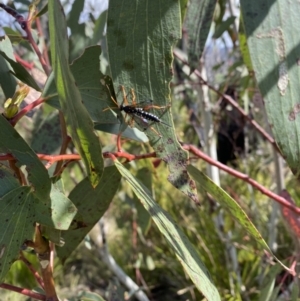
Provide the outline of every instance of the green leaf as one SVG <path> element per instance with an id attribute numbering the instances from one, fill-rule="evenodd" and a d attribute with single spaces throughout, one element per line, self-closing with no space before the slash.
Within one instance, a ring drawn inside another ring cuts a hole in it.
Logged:
<path id="1" fill-rule="evenodd" d="M 135 128 L 128 127 L 123 131 L 122 132 L 122 137 L 141 142 L 145 143 L 149 141 L 147 136 L 142 132 Z M 121 125 L 119 124 L 103 124 L 95 123 L 94 128 L 97 130 L 113 134 L 118 135 L 121 131 Z"/>
<path id="2" fill-rule="evenodd" d="M 83 159 L 89 179 L 93 187 L 97 186 L 101 178 L 103 171 L 103 160 L 101 148 L 98 137 L 94 134 L 92 121 L 86 109 L 82 103 L 82 99 L 72 74 L 69 68 L 68 60 L 68 43 L 66 23 L 62 8 L 58 0 L 52 0 L 48 2 L 49 18 L 49 24 L 51 48 L 51 55 L 56 85 L 60 101 L 61 109 L 64 115 L 66 121 L 67 129 L 71 137 L 76 148 Z"/>
<path id="3" fill-rule="evenodd" d="M 271 296 L 274 294 L 274 290 L 275 286 L 276 278 L 279 273 L 282 269 L 282 266 L 278 264 L 275 264 L 275 265 L 271 267 L 261 285 L 261 290 L 259 296 L 259 301 L 269 301 L 273 300 L 274 296 Z"/>
<path id="4" fill-rule="evenodd" d="M 111 105 L 113 106 L 108 90 L 106 86 L 111 84 L 110 79 L 99 71 L 99 65 L 95 64 L 95 61 L 98 61 L 101 53 L 101 50 L 99 46 L 94 46 L 86 49 L 83 55 L 75 61 L 70 67 L 75 79 L 78 88 L 82 97 L 82 101 L 86 108 L 90 116 L 95 123 L 93 127 L 97 130 L 117 135 L 120 133 L 120 123 L 113 112 L 111 110 L 103 111 Z M 46 103 L 57 109 L 61 108 L 58 97 L 53 75 L 52 73 L 48 79 L 43 93 L 43 97 L 48 99 Z M 121 133 L 123 137 L 133 139 L 138 141 L 147 142 L 148 140 L 146 135 L 136 129 L 132 129 L 127 127 L 125 131 Z"/>
<path id="5" fill-rule="evenodd" d="M 240 16 L 239 36 L 239 43 L 240 49 L 242 56 L 244 64 L 246 65 L 249 73 L 252 74 L 253 72 L 253 68 L 250 55 L 249 49 L 245 32 L 244 24 L 242 16 L 242 13 Z M 247 86 L 248 88 L 248 85 Z M 246 87 L 245 88 L 246 90 Z"/>
<path id="6" fill-rule="evenodd" d="M 102 39 L 104 35 L 104 31 L 106 23 L 107 17 L 107 10 L 104 10 L 100 15 L 96 21 L 95 24 L 93 38 L 91 42 L 92 44 L 96 44 Z"/>
<path id="7" fill-rule="evenodd" d="M 17 44 L 22 43 L 20 42 L 24 41 L 24 38 L 19 31 L 13 29 L 9 27 L 3 27 L 4 32 L 5 30 L 6 35 L 9 39 L 12 44 L 16 43 Z M 10 58 L 13 59 L 14 59 L 14 56 L 9 55 Z M 2 49 L 7 55 L 8 55 L 8 53 Z"/>
<path id="8" fill-rule="evenodd" d="M 114 162 L 119 171 L 132 188 L 134 192 L 150 215 L 157 226 L 173 250 L 189 276 L 195 285 L 208 300 L 214 301 L 221 300 L 218 292 L 212 281 L 211 277 L 203 262 L 201 260 L 194 246 L 190 242 L 183 232 L 178 226 L 176 222 L 155 202 L 147 188 L 137 181 L 125 167 L 122 164 L 115 160 Z"/>
<path id="9" fill-rule="evenodd" d="M 213 17 L 214 12 L 217 0 L 191 0 L 188 7 L 187 12 L 187 19 L 188 41 L 189 45 L 188 54 L 188 60 L 191 68 L 190 73 L 192 73 L 199 65 L 199 61 L 201 57 L 209 32 L 212 23 Z"/>
<path id="10" fill-rule="evenodd" d="M 188 4 L 188 0 L 180 0 L 181 17 L 181 19 L 182 24 L 185 18 L 186 13 Z"/>
<path id="11" fill-rule="evenodd" d="M 83 23 L 79 24 L 79 19 L 84 7 L 84 1 L 79 0 L 75 0 L 72 5 L 72 7 L 68 18 L 67 25 L 70 29 L 71 31 L 71 35 L 78 34 L 86 36 L 85 35 L 85 24 Z"/>
<path id="12" fill-rule="evenodd" d="M 89 292 L 82 292 L 80 295 L 80 301 L 105 301 L 101 296 L 95 293 Z"/>
<path id="13" fill-rule="evenodd" d="M 23 66 L 19 63 L 15 62 L 15 60 L 8 57 L 8 56 L 4 51 L 0 51 L 0 55 L 9 63 L 12 68 L 14 72 L 11 71 L 14 76 L 16 77 L 22 82 L 33 88 L 38 91 L 41 91 L 40 88 L 33 78 Z"/>
<path id="14" fill-rule="evenodd" d="M 299 3 L 292 1 L 287 3 L 285 0 L 269 1 L 260 1 L 242 0 L 241 5 L 246 35 L 254 71 L 260 90 L 263 96 L 268 117 L 268 121 L 272 129 L 276 142 L 293 173 L 299 178 L 300 172 L 299 156 L 300 150 L 300 141 L 299 137 L 300 129 L 299 103 L 300 87 L 299 83 L 300 81 L 299 55 L 300 51 L 300 35 L 296 34 L 294 29 L 300 27 L 299 16 Z"/>
<path id="15" fill-rule="evenodd" d="M 5 59 L 1 56 L 0 57 L 0 85 L 6 98 L 9 98 L 13 96 L 16 88 L 17 83 L 15 78 L 14 77 L 11 73 L 12 68 Z M 6 35 L 4 38 L 0 38 L 0 51 L 2 51 L 6 53 L 6 55 L 12 59 L 14 58 L 12 45 L 11 44 L 10 40 L 9 40 Z"/>
<path id="16" fill-rule="evenodd" d="M 100 59 L 101 49 L 99 46 L 94 46 L 86 49 L 83 55 L 73 62 L 70 68 L 82 97 L 82 101 L 86 108 L 90 116 L 95 123 L 95 129 L 98 130 L 118 135 L 120 131 L 120 122 L 116 118 L 115 114 L 110 110 L 102 111 L 110 106 L 112 102 L 106 85 L 110 85 L 110 79 L 99 71 L 99 65 L 94 63 Z M 58 109 L 61 108 L 58 97 L 53 75 L 52 73 L 47 81 L 45 88 L 43 92 L 43 97 L 48 99 L 47 104 Z M 147 137 L 142 133 L 137 134 L 133 133 L 131 129 L 126 129 L 126 133 L 121 133 L 125 138 L 129 138 L 137 140 L 148 141 Z"/>
<path id="17" fill-rule="evenodd" d="M 60 123 L 59 120 L 58 112 L 49 106 L 49 110 L 45 110 L 45 104 L 42 109 L 37 111 L 34 116 L 33 122 L 34 122 L 31 138 L 30 145 L 34 151 L 38 153 L 49 154 L 58 154 L 60 150 L 62 140 Z"/>
<path id="18" fill-rule="evenodd" d="M 76 85 L 80 91 L 83 103 L 92 119 L 99 124 L 118 124 L 118 122 L 113 114 L 110 110 L 103 112 L 103 110 L 109 106 L 111 102 L 107 87 L 105 85 L 108 77 L 107 77 L 99 71 L 99 59 L 101 52 L 101 48 L 98 46 L 94 46 L 86 49 L 83 55 L 74 61 L 70 68 L 76 82 Z M 54 80 L 53 74 L 51 74 L 47 81 L 45 88 L 43 92 L 43 97 L 48 99 L 46 103 L 60 110 L 61 108 Z"/>
<path id="19" fill-rule="evenodd" d="M 69 39 L 70 45 L 70 58 L 72 59 L 78 57 L 84 50 L 87 47 L 91 44 L 91 38 L 89 38 L 86 34 L 85 30 L 86 26 L 85 23 L 79 23 L 80 14 L 82 13 L 84 6 L 84 1 L 80 0 L 75 0 L 72 5 L 71 12 L 70 12 L 67 24 L 70 29 L 71 33 L 70 40 Z"/>
<path id="20" fill-rule="evenodd" d="M 221 37 L 225 31 L 227 31 L 229 28 L 234 22 L 236 18 L 235 16 L 230 16 L 224 21 L 220 21 L 222 22 L 217 25 L 215 32 L 213 36 L 213 38 L 217 39 Z"/>
<path id="21" fill-rule="evenodd" d="M 139 226 L 144 234 L 149 230 L 151 222 L 151 217 L 148 212 L 141 203 L 136 195 L 135 196 L 134 200 L 135 202 L 135 206 L 137 213 L 137 221 Z M 151 193 L 152 189 L 152 174 L 151 170 L 147 167 L 142 167 L 144 168 L 139 169 L 137 173 L 136 177 Z M 152 192 L 151 195 L 152 197 Z"/>
<path id="22" fill-rule="evenodd" d="M 225 209 L 229 211 L 230 213 L 239 223 L 255 240 L 263 249 L 267 250 L 270 254 L 274 256 L 274 257 L 282 267 L 287 268 L 280 260 L 276 258 L 267 244 L 259 232 L 246 214 L 236 201 L 227 194 L 223 189 L 218 186 L 209 178 L 200 171 L 190 164 L 187 169 L 188 171 L 193 177 L 200 186 L 207 192 Z"/>
<path id="23" fill-rule="evenodd" d="M 6 166 L 2 164 L 0 164 L 0 197 L 4 196 L 7 193 L 14 189 L 19 187 L 20 185 L 18 180 L 15 176 L 13 171 L 9 168 Z"/>
<path id="24" fill-rule="evenodd" d="M 25 242 L 27 240 L 32 240 L 34 232 L 34 207 L 32 204 L 32 196 L 30 192 L 31 188 L 26 186 L 22 186 L 11 191 L 5 195 L 0 200 L 0 226 L 1 230 L 0 241 L 0 282 L 2 282 L 11 265 L 17 258 L 21 247 Z"/>
<path id="25" fill-rule="evenodd" d="M 132 87 L 136 93 L 137 102 L 141 102 L 151 98 L 156 106 L 167 106 L 170 102 L 170 83 L 173 75 L 172 66 L 173 57 L 172 53 L 174 45 L 180 37 L 181 31 L 180 8 L 179 1 L 167 0 L 159 2 L 155 1 L 132 1 L 120 6 L 120 1 L 111 0 L 109 5 L 107 27 L 107 40 L 109 52 L 109 60 L 115 91 L 119 90 L 120 85 L 124 86 L 128 93 Z M 188 154 L 181 147 L 177 139 L 174 129 L 161 124 L 153 124 L 152 126 L 162 137 L 150 129 L 145 131 L 158 157 L 167 162 L 170 172 L 168 179 L 174 186 L 190 197 L 193 201 L 198 202 L 194 183 L 187 174 L 186 169 Z M 173 125 L 171 113 L 171 109 L 167 109 L 163 115 L 161 110 L 153 110 L 166 124 Z M 122 96 L 119 92 L 118 103 L 122 103 Z"/>
<path id="26" fill-rule="evenodd" d="M 71 223 L 77 212 L 75 205 L 70 201 L 70 199 L 65 196 L 65 194 L 60 191 L 57 183 L 53 183 L 50 195 L 50 201 L 39 201 L 35 203 L 36 217 L 36 221 L 39 223 L 49 227 L 52 227 L 59 230 L 66 230 L 70 227 Z"/>
<path id="27" fill-rule="evenodd" d="M 48 9 L 48 4 L 46 3 L 38 13 L 35 17 L 40 17 L 46 13 L 47 13 Z"/>
<path id="28" fill-rule="evenodd" d="M 73 204 L 77 207 L 78 211 L 74 219 L 70 230 L 63 232 L 62 235 L 65 241 L 65 245 L 63 247 L 57 248 L 58 257 L 64 262 L 99 220 L 106 211 L 112 200 L 119 186 L 121 177 L 116 168 L 114 166 L 105 168 L 104 172 L 99 185 L 95 188 L 93 188 L 87 178 L 81 181 L 70 193 L 69 197 Z"/>
<path id="29" fill-rule="evenodd" d="M 26 169 L 28 174 L 28 179 L 34 189 L 34 193 L 38 199 L 45 201 L 49 199 L 49 196 L 51 188 L 51 182 L 46 169 L 34 152 L 28 145 L 25 141 L 6 119 L 3 115 L 0 115 L 0 152 L 4 153 L 8 153 L 12 155 L 16 160 L 19 166 L 26 165 Z"/>

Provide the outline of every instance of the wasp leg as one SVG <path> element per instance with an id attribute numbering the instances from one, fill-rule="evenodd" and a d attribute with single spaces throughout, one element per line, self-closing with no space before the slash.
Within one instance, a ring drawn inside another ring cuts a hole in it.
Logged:
<path id="1" fill-rule="evenodd" d="M 147 111 L 145 110 L 154 109 L 166 109 L 166 110 L 171 107 L 171 105 L 161 106 L 151 105 L 147 105 L 149 106 L 145 106 L 144 105 L 143 110 Z"/>
<path id="2" fill-rule="evenodd" d="M 130 92 L 131 97 L 131 101 L 133 106 L 136 106 L 137 105 L 136 100 L 136 96 L 134 91 L 131 87 L 129 94 Z"/>
<path id="3" fill-rule="evenodd" d="M 108 107 L 104 109 L 103 108 L 103 112 L 108 110 L 111 109 L 119 109 L 119 106 L 116 100 L 112 95 L 108 86 L 107 84 L 106 86 L 109 92 L 111 100 L 114 102 L 115 105 L 116 103 L 117 107 Z"/>
<path id="4" fill-rule="evenodd" d="M 161 138 L 162 138 L 162 135 L 156 130 L 151 126 L 149 128 L 156 134 Z"/>
<path id="5" fill-rule="evenodd" d="M 122 105 L 125 104 L 126 106 L 129 105 L 128 98 L 124 86 L 120 85 L 120 90 L 118 90 L 122 92 L 123 102 L 122 100 Z"/>

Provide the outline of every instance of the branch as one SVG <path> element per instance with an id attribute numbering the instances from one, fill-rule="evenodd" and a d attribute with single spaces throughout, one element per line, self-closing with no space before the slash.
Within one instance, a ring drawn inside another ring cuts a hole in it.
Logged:
<path id="1" fill-rule="evenodd" d="M 11 119 L 9 121 L 14 127 L 15 125 L 20 119 L 34 108 L 39 105 L 45 102 L 47 100 L 44 98 L 40 98 L 36 100 L 29 104 L 25 107 L 17 114 Z"/>
<path id="2" fill-rule="evenodd" d="M 20 288 L 9 284 L 2 283 L 1 285 L 0 283 L 0 288 L 1 288 L 16 292 L 35 299 L 44 301 L 46 300 L 46 296 L 29 290 L 27 289 Z"/>
<path id="3" fill-rule="evenodd" d="M 206 85 L 209 89 L 213 91 L 218 95 L 223 98 L 235 108 L 245 119 L 249 121 L 254 128 L 260 133 L 262 137 L 269 141 L 276 150 L 277 151 L 281 154 L 281 153 L 274 139 L 254 120 L 242 109 L 234 99 L 229 96 L 222 93 L 209 84 L 208 83 L 208 82 L 203 79 L 199 71 L 195 69 L 194 73 L 200 80 L 201 84 L 202 84 Z M 174 56 L 184 64 L 188 66 L 189 66 L 188 62 L 180 55 L 178 51 L 174 50 Z"/>
<path id="4" fill-rule="evenodd" d="M 224 171 L 240 179 L 249 184 L 258 190 L 263 194 L 271 198 L 277 202 L 281 205 L 287 208 L 300 215 L 300 208 L 294 205 L 289 202 L 284 198 L 269 190 L 248 176 L 248 175 L 235 170 L 219 162 L 214 160 L 210 157 L 194 146 L 185 144 L 183 148 L 191 152 L 199 158 L 200 158 L 204 160 L 210 164 L 215 166 Z"/>
<path id="5" fill-rule="evenodd" d="M 36 279 L 39 284 L 40 284 L 41 288 L 43 288 L 43 290 L 45 286 L 42 278 L 41 277 L 30 262 L 26 259 L 23 253 L 24 252 L 20 252 L 20 260 L 22 260 L 29 269 Z"/>
<path id="6" fill-rule="evenodd" d="M 269 190 L 251 178 L 247 175 L 233 169 L 213 159 L 204 153 L 196 147 L 192 145 L 184 144 L 183 148 L 193 153 L 196 157 L 204 160 L 210 164 L 217 167 L 222 170 L 240 179 L 249 184 L 258 190 L 263 194 L 271 198 L 277 202 L 281 205 L 287 208 L 300 215 L 300 208 L 297 207 L 290 203 L 284 198 Z M 135 155 L 124 152 L 117 152 L 113 153 L 107 152 L 103 154 L 104 158 L 109 158 L 113 160 L 117 158 L 125 158 L 127 162 L 148 158 L 156 158 L 156 153 L 154 152 L 146 154 L 139 155 Z M 55 162 L 63 160 L 81 160 L 80 155 L 76 154 L 53 155 L 37 154 L 38 157 L 42 160 L 50 162 L 52 164 Z M 8 154 L 0 156 L 0 161 L 10 161 L 15 159 L 11 154 Z"/>

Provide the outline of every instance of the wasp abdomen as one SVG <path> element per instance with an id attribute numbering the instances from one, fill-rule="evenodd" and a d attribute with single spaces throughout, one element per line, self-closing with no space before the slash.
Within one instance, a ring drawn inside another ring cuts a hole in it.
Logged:
<path id="1" fill-rule="evenodd" d="M 160 118 L 159 118 L 155 115 L 145 111 L 144 110 L 143 108 L 131 106 L 123 106 L 119 108 L 121 109 L 120 110 L 125 112 L 126 113 L 130 115 L 134 115 L 146 120 L 156 122 L 161 122 Z"/>

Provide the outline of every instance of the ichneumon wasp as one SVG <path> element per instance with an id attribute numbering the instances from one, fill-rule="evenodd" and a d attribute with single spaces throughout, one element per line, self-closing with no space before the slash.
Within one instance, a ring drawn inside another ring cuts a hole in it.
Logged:
<path id="1" fill-rule="evenodd" d="M 166 109 L 170 107 L 170 105 L 166 106 L 158 106 L 151 104 L 153 103 L 143 105 L 143 103 L 136 103 L 136 96 L 134 90 L 131 88 L 129 93 L 127 95 L 124 86 L 121 85 L 119 89 L 118 94 L 121 90 L 123 99 L 122 103 L 119 105 L 116 100 L 111 96 L 112 101 L 118 106 L 116 107 L 111 107 L 104 109 L 104 111 L 110 109 L 119 109 L 120 111 L 125 113 L 125 121 L 132 127 L 135 121 L 144 131 L 150 128 L 154 132 L 161 137 L 161 136 L 151 125 L 155 123 L 160 123 L 165 125 L 171 127 L 170 125 L 161 120 L 161 118 L 147 111 L 153 109 Z M 130 95 L 131 103 L 129 105 L 128 97 Z M 130 119 L 127 122 L 127 115 Z"/>

